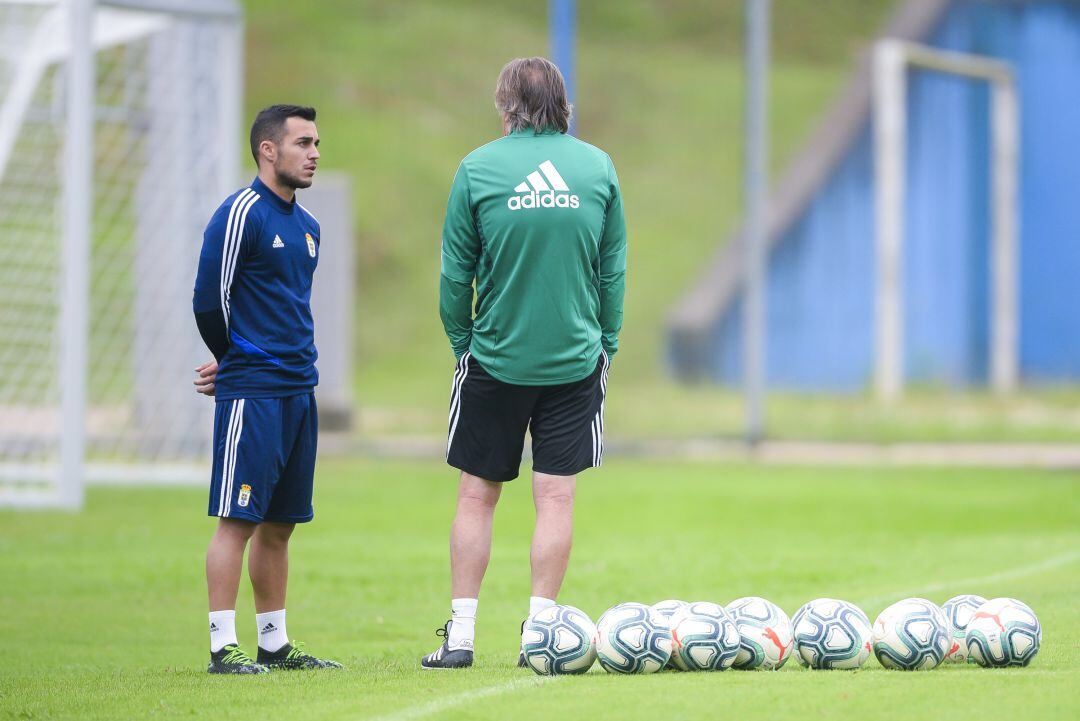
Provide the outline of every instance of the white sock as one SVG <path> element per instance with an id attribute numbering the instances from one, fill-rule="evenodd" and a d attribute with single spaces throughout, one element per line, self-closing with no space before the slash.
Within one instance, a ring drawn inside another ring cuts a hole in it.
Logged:
<path id="1" fill-rule="evenodd" d="M 447 642 L 449 650 L 465 649 L 474 650 L 475 622 L 478 599 L 471 598 L 452 599 L 452 619 Z"/>
<path id="2" fill-rule="evenodd" d="M 273 652 L 278 650 L 288 642 L 288 638 L 286 630 L 286 613 L 285 609 L 255 615 L 258 635 L 258 646 L 267 651 Z"/>
<path id="3" fill-rule="evenodd" d="M 556 600 L 531 595 L 529 605 L 529 617 L 540 611 L 550 607 L 556 605 Z"/>
<path id="4" fill-rule="evenodd" d="M 209 612 L 210 648 L 212 653 L 218 652 L 225 646 L 231 644 L 237 644 L 237 638 L 235 628 L 235 610 L 221 610 Z"/>

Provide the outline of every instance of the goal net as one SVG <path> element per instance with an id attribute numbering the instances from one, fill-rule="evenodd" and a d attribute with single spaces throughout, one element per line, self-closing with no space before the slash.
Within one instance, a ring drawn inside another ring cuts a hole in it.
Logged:
<path id="1" fill-rule="evenodd" d="M 235 189 L 238 175 L 241 92 L 241 17 L 234 2 L 209 0 L 0 0 L 0 273 L 0 505 L 81 505 L 83 479 L 156 482 L 205 475 L 213 407 L 192 391 L 193 368 L 207 358 L 190 313 L 191 293 L 203 227 L 220 200 Z M 71 183 L 70 160 L 88 149 L 91 183 Z M 85 148 L 71 130 L 81 119 L 90 130 Z M 88 85 L 89 103 L 74 102 L 78 82 Z M 73 209 L 85 208 L 83 228 L 72 228 Z"/>

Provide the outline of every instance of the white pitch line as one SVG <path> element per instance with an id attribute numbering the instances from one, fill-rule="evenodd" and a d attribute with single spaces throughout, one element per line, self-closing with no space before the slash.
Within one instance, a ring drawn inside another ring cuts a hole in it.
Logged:
<path id="1" fill-rule="evenodd" d="M 410 721 L 431 716 L 457 706 L 480 699 L 502 694 L 528 687 L 534 687 L 553 680 L 558 677 L 532 675 L 528 677 L 515 679 L 506 683 L 481 688 L 443 697 L 424 704 L 406 708 L 387 715 L 377 717 L 371 721 Z M 428 673 L 439 673 L 439 671 L 431 671 Z"/>
<path id="2" fill-rule="evenodd" d="M 900 598 L 923 595 L 961 586 L 973 586 L 1018 578 L 1070 564 L 1080 559 L 1080 551 L 1074 551 L 1050 557 L 1036 563 L 1026 565 L 980 577 L 947 581 L 926 585 L 918 588 L 870 598 L 862 601 L 860 607 L 871 606 Z"/>

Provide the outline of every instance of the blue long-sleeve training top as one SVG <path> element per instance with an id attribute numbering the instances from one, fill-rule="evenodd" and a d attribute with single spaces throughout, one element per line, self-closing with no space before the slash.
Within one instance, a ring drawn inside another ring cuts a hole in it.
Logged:
<path id="1" fill-rule="evenodd" d="M 313 321 L 310 306 L 311 285 L 319 254 L 320 230 L 317 219 L 296 202 L 285 202 L 256 177 L 252 184 L 228 197 L 216 211 L 205 230 L 194 291 L 193 308 L 200 333 L 219 364 L 216 386 L 216 399 L 281 397 L 312 391 L 318 381 Z"/>

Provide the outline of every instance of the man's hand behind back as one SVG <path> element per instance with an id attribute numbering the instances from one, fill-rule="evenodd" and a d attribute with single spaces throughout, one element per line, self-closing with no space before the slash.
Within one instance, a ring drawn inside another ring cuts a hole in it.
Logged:
<path id="1" fill-rule="evenodd" d="M 218 370 L 218 363 L 215 361 L 210 361 L 201 365 L 195 369 L 197 376 L 193 382 L 197 393 L 209 396 L 215 396 L 215 387 L 216 377 Z"/>

